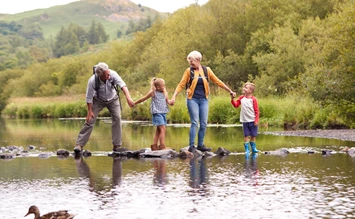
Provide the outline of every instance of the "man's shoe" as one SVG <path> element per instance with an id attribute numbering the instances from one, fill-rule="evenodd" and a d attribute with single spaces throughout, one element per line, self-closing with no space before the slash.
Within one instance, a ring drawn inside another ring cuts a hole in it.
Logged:
<path id="1" fill-rule="evenodd" d="M 195 146 L 189 146 L 189 147 L 188 151 L 192 153 L 196 152 L 196 150 Z"/>
<path id="2" fill-rule="evenodd" d="M 120 147 L 122 146 L 119 145 L 114 145 L 112 151 L 117 152 L 118 152 Z"/>
<path id="3" fill-rule="evenodd" d="M 78 154 L 82 152 L 83 147 L 79 145 L 76 145 L 73 150 L 75 154 Z"/>
<path id="4" fill-rule="evenodd" d="M 198 145 L 197 150 L 203 151 L 201 152 L 211 151 L 212 149 L 213 148 L 208 148 L 204 145 L 200 146 L 199 147 Z"/>

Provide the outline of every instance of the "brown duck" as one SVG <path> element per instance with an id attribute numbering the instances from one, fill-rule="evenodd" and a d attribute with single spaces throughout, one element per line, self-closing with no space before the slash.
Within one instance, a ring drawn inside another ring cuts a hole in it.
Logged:
<path id="1" fill-rule="evenodd" d="M 25 217 L 29 215 L 29 214 L 33 214 L 35 215 L 34 219 L 70 219 L 74 218 L 74 215 L 70 214 L 69 214 L 67 210 L 62 210 L 54 212 L 51 212 L 44 215 L 40 216 L 40 212 L 38 207 L 36 206 L 31 206 L 28 211 L 28 212 L 25 216 Z"/>

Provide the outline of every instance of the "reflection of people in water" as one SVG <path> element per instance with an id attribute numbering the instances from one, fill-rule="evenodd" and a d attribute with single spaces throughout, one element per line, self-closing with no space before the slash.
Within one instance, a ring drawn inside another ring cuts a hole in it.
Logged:
<path id="1" fill-rule="evenodd" d="M 167 176 L 166 160 L 162 159 L 156 159 L 154 160 L 153 161 L 154 168 L 155 170 L 154 177 L 153 181 L 155 185 L 159 186 L 163 186 L 167 184 L 168 182 L 166 175 Z"/>
<path id="2" fill-rule="evenodd" d="M 251 154 L 246 154 L 245 157 L 244 170 L 244 174 L 246 179 L 251 179 L 252 184 L 253 186 L 257 186 L 258 185 L 258 181 L 257 181 L 259 173 L 259 171 L 257 165 L 257 159 L 256 159 L 258 155 L 257 153 L 253 153 L 250 155 Z"/>
<path id="3" fill-rule="evenodd" d="M 193 188 L 199 188 L 208 184 L 208 173 L 206 165 L 206 159 L 204 158 L 198 157 L 200 158 L 194 158 L 190 159 L 190 186 Z"/>
<path id="4" fill-rule="evenodd" d="M 75 156 L 76 167 L 80 177 L 88 178 L 89 182 L 89 187 L 93 190 L 95 190 L 94 186 L 95 186 L 95 178 L 91 172 L 89 167 L 82 156 Z M 112 187 L 118 186 L 121 184 L 122 176 L 122 158 L 113 158 L 112 171 Z M 100 182 L 96 186 L 102 186 Z M 100 179 L 96 177 L 96 180 L 100 181 Z"/>
<path id="5" fill-rule="evenodd" d="M 112 173 L 112 186 L 119 186 L 121 185 L 122 175 L 122 158 L 120 157 L 115 157 L 113 158 Z"/>
<path id="6" fill-rule="evenodd" d="M 93 189 L 94 183 L 93 177 L 91 177 L 91 174 L 90 169 L 86 162 L 84 161 L 83 156 L 78 155 L 80 156 L 75 156 L 75 160 L 77 169 L 78 172 L 80 177 L 83 177 L 89 179 L 89 187 Z"/>

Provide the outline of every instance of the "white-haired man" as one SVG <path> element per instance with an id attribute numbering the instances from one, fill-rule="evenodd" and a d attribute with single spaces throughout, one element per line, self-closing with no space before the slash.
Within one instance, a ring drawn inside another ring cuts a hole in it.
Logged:
<path id="1" fill-rule="evenodd" d="M 86 120 L 82 128 L 79 133 L 76 141 L 76 145 L 74 149 L 74 153 L 81 153 L 81 152 L 88 141 L 92 132 L 95 123 L 98 115 L 105 106 L 110 112 L 112 120 L 112 137 L 113 151 L 117 151 L 122 145 L 122 137 L 121 114 L 120 104 L 118 100 L 118 95 L 115 86 L 118 86 L 122 90 L 125 95 L 127 103 L 130 107 L 134 107 L 134 102 L 131 97 L 128 89 L 125 83 L 118 74 L 118 73 L 110 69 L 106 63 L 101 62 L 94 66 L 94 74 L 89 78 L 86 93 L 87 110 L 88 109 Z"/>

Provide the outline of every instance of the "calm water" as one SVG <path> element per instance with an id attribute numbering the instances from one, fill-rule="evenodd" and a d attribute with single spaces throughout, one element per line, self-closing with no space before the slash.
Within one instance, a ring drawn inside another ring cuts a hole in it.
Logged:
<path id="1" fill-rule="evenodd" d="M 256 156 L 244 157 L 242 146 L 242 127 L 208 127 L 205 144 L 215 150 L 221 146 L 233 152 L 230 156 L 195 159 L 122 159 L 107 157 L 108 152 L 111 148 L 111 131 L 110 124 L 104 121 L 99 121 L 86 148 L 93 152 L 93 157 L 76 159 L 69 157 L 65 159 L 59 159 L 54 155 L 47 159 L 41 159 L 34 155 L 26 157 L 17 157 L 11 160 L 0 160 L 0 215 L 4 218 L 22 218 L 27 212 L 29 206 L 34 204 L 38 206 L 43 214 L 54 210 L 67 209 L 78 218 L 88 219 L 145 218 L 355 218 L 355 159 L 346 154 L 338 153 L 328 156 L 321 156 L 320 149 L 331 149 L 338 151 L 345 146 L 355 146 L 355 142 L 315 138 L 263 135 L 262 132 L 271 130 L 261 130 L 257 140 L 258 148 L 263 151 L 287 148 L 292 152 L 285 156 L 280 156 L 260 154 Z M 36 120 L 4 120 L 0 121 L 0 146 L 21 146 L 26 149 L 28 145 L 35 145 L 38 153 L 55 151 L 60 148 L 72 150 L 78 131 L 84 121 Z M 124 124 L 123 138 L 124 146 L 133 150 L 150 146 L 154 130 L 148 123 Z M 188 144 L 188 126 L 168 126 L 167 145 L 178 150 Z M 316 150 L 317 154 L 306 154 L 306 150 Z"/>

